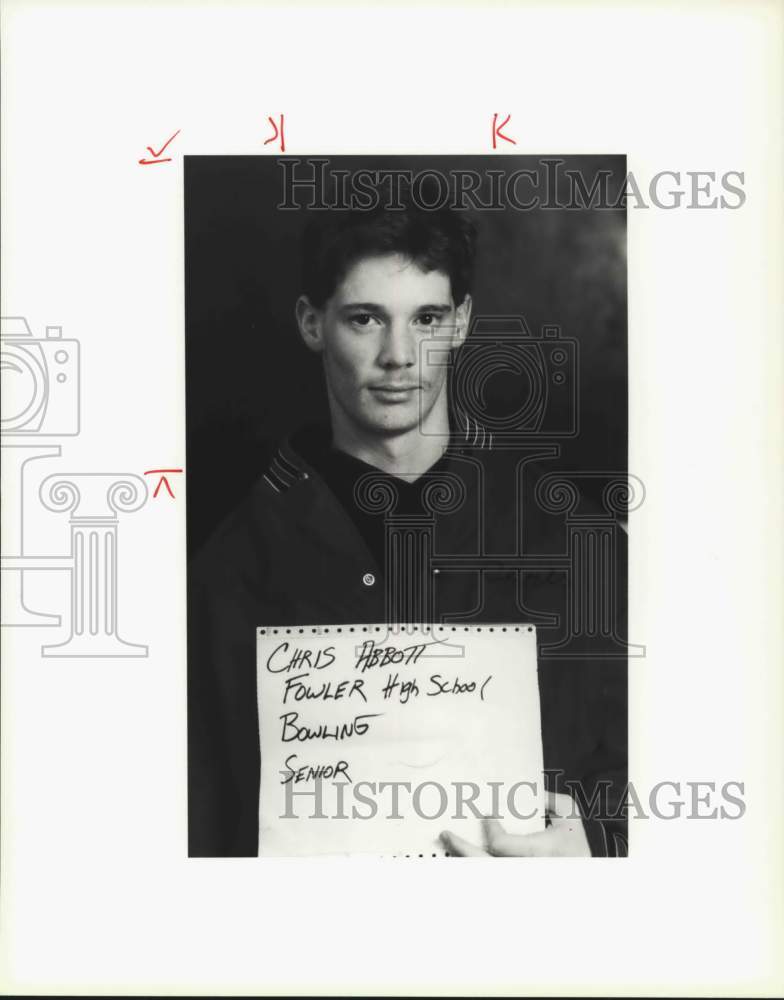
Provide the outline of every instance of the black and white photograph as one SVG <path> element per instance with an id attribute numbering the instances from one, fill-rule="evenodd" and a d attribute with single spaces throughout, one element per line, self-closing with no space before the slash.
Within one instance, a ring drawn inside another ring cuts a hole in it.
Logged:
<path id="1" fill-rule="evenodd" d="M 375 851 L 411 856 L 625 856 L 629 850 L 623 802 L 627 771 L 626 511 L 639 502 L 627 474 L 627 350 L 625 157 L 505 156 L 502 167 L 489 157 L 186 157 L 185 167 L 186 386 L 189 556 L 188 619 L 189 852 L 196 857 Z M 318 819 L 308 819 L 307 795 L 319 797 Z"/>
<path id="2" fill-rule="evenodd" d="M 784 465 L 784 231 L 784 6 L 780 0 L 434 3 L 231 0 L 4 0 L 0 8 L 2 598 L 0 610 L 0 994 L 11 996 L 783 996 L 784 786 L 780 743 L 784 716 Z"/>

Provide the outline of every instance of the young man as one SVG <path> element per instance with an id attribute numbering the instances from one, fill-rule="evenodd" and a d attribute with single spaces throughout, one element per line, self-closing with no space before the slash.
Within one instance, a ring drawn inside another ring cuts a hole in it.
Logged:
<path id="1" fill-rule="evenodd" d="M 561 527 L 535 504 L 532 489 L 539 467 L 527 464 L 522 516 L 508 453 L 493 448 L 493 435 L 454 405 L 449 392 L 449 361 L 468 336 L 471 314 L 470 288 L 476 233 L 460 212 L 426 212 L 409 205 L 406 209 L 323 213 L 312 220 L 304 235 L 303 293 L 295 308 L 302 340 L 322 360 L 329 406 L 329 425 L 301 428 L 282 444 L 245 503 L 222 526 L 191 565 L 189 585 L 189 853 L 198 856 L 257 854 L 259 761 L 255 676 L 255 639 L 257 626 L 421 622 L 552 621 L 564 603 L 563 581 L 550 574 L 460 566 L 460 557 L 517 552 L 524 533 L 528 552 L 562 550 Z M 617 804 L 625 777 L 625 664 L 563 661 L 540 670 L 545 767 L 579 784 L 587 798 L 605 781 Z M 591 855 L 608 853 L 606 830 L 590 818 L 578 819 L 569 798 L 550 789 L 550 824 L 544 832 L 523 837 L 508 836 L 497 823 L 488 825 L 484 848 L 445 835 L 450 853 Z"/>

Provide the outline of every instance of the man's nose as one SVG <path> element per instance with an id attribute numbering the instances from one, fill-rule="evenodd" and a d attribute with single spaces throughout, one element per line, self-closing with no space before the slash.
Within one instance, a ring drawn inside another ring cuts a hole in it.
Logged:
<path id="1" fill-rule="evenodd" d="M 416 361 L 416 347 L 415 338 L 406 323 L 393 323 L 388 327 L 383 339 L 378 359 L 379 363 L 382 367 L 412 367 Z"/>

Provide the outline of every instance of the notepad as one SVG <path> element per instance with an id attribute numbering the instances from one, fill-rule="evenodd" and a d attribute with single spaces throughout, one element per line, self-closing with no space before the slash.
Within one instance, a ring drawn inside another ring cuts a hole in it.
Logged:
<path id="1" fill-rule="evenodd" d="M 257 628 L 257 682 L 261 762 L 259 809 L 259 856 L 284 856 L 369 854 L 402 857 L 437 857 L 445 854 L 439 834 L 446 829 L 482 846 L 482 816 L 496 816 L 510 832 L 525 833 L 544 829 L 543 762 L 535 626 L 504 624 L 478 626 L 396 624 Z"/>

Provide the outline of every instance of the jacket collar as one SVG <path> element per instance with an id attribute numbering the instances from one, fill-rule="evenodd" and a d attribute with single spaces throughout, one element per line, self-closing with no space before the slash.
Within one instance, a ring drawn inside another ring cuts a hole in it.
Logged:
<path id="1" fill-rule="evenodd" d="M 286 437 L 275 450 L 262 478 L 269 488 L 279 494 L 285 493 L 298 482 L 305 482 L 318 474 L 306 456 L 312 453 L 312 449 L 326 446 L 330 436 L 329 424 L 323 423 L 314 423 L 302 426 Z M 450 417 L 451 432 L 450 449 L 489 450 L 493 448 L 493 434 L 475 419 L 462 410 L 454 408 Z"/>

